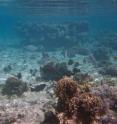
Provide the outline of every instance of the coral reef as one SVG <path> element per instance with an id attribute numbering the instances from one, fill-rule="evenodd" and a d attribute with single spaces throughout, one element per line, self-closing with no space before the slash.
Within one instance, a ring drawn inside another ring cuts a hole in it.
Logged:
<path id="1" fill-rule="evenodd" d="M 63 99 L 66 100 L 71 98 L 75 95 L 73 94 L 76 94 L 77 90 L 77 85 L 76 81 L 74 81 L 71 79 L 67 77 L 64 78 L 58 81 L 56 87 L 56 92 L 55 90 L 56 95 L 59 99 Z"/>
<path id="2" fill-rule="evenodd" d="M 100 74 L 105 75 L 109 75 L 113 77 L 117 77 L 117 70 L 116 66 L 106 66 L 102 68 L 99 72 Z"/>
<path id="3" fill-rule="evenodd" d="M 58 81 L 57 85 L 56 83 L 56 88 L 55 93 L 58 98 L 58 101 L 56 111 L 59 112 L 58 115 L 60 122 L 60 124 L 67 124 L 69 122 L 69 118 L 71 120 L 73 124 L 94 124 L 94 122 L 97 122 L 97 116 L 99 117 L 103 116 L 106 112 L 106 108 L 104 106 L 103 100 L 98 96 L 94 94 L 92 94 L 89 90 L 88 92 L 84 90 L 84 92 L 82 92 L 82 90 L 83 88 L 78 85 L 77 82 L 70 78 L 66 77 Z M 71 124 L 70 122 L 69 124 Z"/>
<path id="4" fill-rule="evenodd" d="M 46 84 L 36 84 L 38 85 L 33 85 L 31 88 L 32 93 L 34 90 L 36 92 L 43 91 L 46 86 Z"/>
<path id="5" fill-rule="evenodd" d="M 36 124 L 38 122 L 39 124 L 44 121 L 44 112 L 41 110 L 40 109 L 39 105 L 35 104 L 31 105 L 28 103 L 21 100 L 16 99 L 14 100 L 9 100 L 8 102 L 8 100 L 4 103 L 0 102 L 0 124 L 19 124 L 17 123 L 24 124 Z"/>
<path id="6" fill-rule="evenodd" d="M 8 73 L 12 70 L 12 66 L 9 64 L 3 68 L 4 72 Z"/>
<path id="7" fill-rule="evenodd" d="M 109 109 L 113 110 L 113 111 L 117 112 L 117 105 L 116 107 L 117 101 L 117 88 L 115 84 L 115 86 L 111 86 L 111 84 L 103 83 L 105 84 L 99 85 L 101 86 L 93 87 L 91 90 L 93 91 L 91 92 L 99 96 L 104 99 Z"/>
<path id="8" fill-rule="evenodd" d="M 1 67 L 0 88 L 4 87 L 2 91 L 5 95 L 1 94 L 0 97 L 0 123 L 4 124 L 5 123 L 19 123 L 24 124 L 22 123 L 29 124 L 35 123 L 42 124 L 81 124 L 86 123 L 86 124 L 90 123 L 99 124 L 117 124 L 117 89 L 116 70 L 116 66 L 112 66 L 112 69 L 109 70 L 110 66 L 104 66 L 104 71 L 108 70 L 108 73 L 102 75 L 98 73 L 98 69 L 94 67 L 90 61 L 84 61 L 82 60 L 88 56 L 77 55 L 75 58 L 65 58 L 63 63 L 61 59 L 63 56 L 58 51 L 53 54 L 52 52 L 42 53 L 29 51 L 25 54 L 18 51 L 19 54 L 16 57 L 16 51 L 14 50 L 12 57 L 10 55 L 6 57 L 7 54 L 1 52 Z M 8 73 L 3 72 L 3 68 L 9 63 L 12 63 L 12 70 Z M 11 74 L 15 76 L 9 79 L 11 83 L 4 84 L 6 80 Z M 29 83 L 29 90 L 24 91 L 25 87 L 25 82 L 22 81 L 25 81 Z M 107 112 L 103 117 L 103 115 L 107 108 Z M 41 65 L 41 76 L 39 69 Z M 71 77 L 64 77 L 66 74 Z M 69 60 L 73 60 L 73 62 L 68 62 Z M 6 95 L 10 95 L 11 97 L 7 97 Z M 43 60 L 40 64 L 41 58 Z M 6 62 L 2 64 L 3 60 Z M 22 82 L 17 84 L 16 82 Z M 13 104 L 17 102 L 19 104 Z M 50 62 L 53 60 L 55 62 Z M 13 95 L 18 95 L 16 96 L 11 96 Z M 88 116 L 85 115 L 88 113 Z M 83 109 L 81 112 L 81 108 Z"/>
<path id="9" fill-rule="evenodd" d="M 103 45 L 105 48 L 105 46 L 109 48 L 109 49 L 112 48 L 113 50 L 117 50 L 117 46 L 116 48 L 117 44 L 117 41 L 116 43 L 117 37 L 117 36 L 116 32 L 112 31 L 102 31 L 101 33 L 100 31 L 98 38 L 97 37 L 98 41 L 98 44 L 102 43 L 100 44 Z"/>
<path id="10" fill-rule="evenodd" d="M 49 111 L 45 113 L 45 120 L 40 124 L 59 124 L 59 120 L 55 114 L 51 111 Z"/>
<path id="11" fill-rule="evenodd" d="M 76 80 L 79 84 L 83 83 L 81 84 L 86 83 L 94 80 L 93 79 L 88 73 L 87 73 L 76 73 L 75 75 L 74 73 L 73 79 Z"/>
<path id="12" fill-rule="evenodd" d="M 93 124 L 96 119 L 96 116 L 100 116 L 104 114 L 105 112 L 105 110 L 103 108 L 103 102 L 100 97 L 98 97 L 90 93 L 84 93 L 79 96 L 72 98 L 71 107 L 71 111 L 73 111 L 73 112 L 77 118 L 79 122 L 80 121 L 83 124 Z"/>
<path id="13" fill-rule="evenodd" d="M 80 65 L 79 62 L 75 62 L 74 65 L 74 67 L 78 67 Z"/>
<path id="14" fill-rule="evenodd" d="M 86 92 L 90 92 L 92 87 L 92 84 L 91 84 L 87 82 L 88 83 L 79 84 L 78 86 L 80 90 L 81 93 Z"/>
<path id="15" fill-rule="evenodd" d="M 19 79 L 23 78 L 22 77 L 22 73 L 20 72 L 18 73 L 17 73 L 16 77 Z"/>
<path id="16" fill-rule="evenodd" d="M 71 58 L 70 60 L 69 58 L 68 65 L 70 65 L 74 64 L 74 62 Z"/>
<path id="17" fill-rule="evenodd" d="M 87 22 L 78 22 L 74 23 L 74 22 L 58 24 L 41 24 L 37 22 L 27 21 L 28 22 L 23 21 L 19 21 L 16 25 L 16 31 L 17 35 L 23 39 L 24 39 L 21 43 L 22 46 L 32 45 L 33 43 L 33 46 L 38 46 L 38 49 L 41 45 L 42 47 L 40 49 L 41 51 L 46 50 L 55 50 L 56 48 L 60 48 L 64 46 L 67 49 L 72 47 L 70 46 L 75 46 L 80 42 L 81 44 L 83 40 L 86 36 L 82 34 L 88 32 L 89 28 L 89 23 Z M 83 54 L 84 52 L 83 48 L 82 50 L 78 50 L 81 51 Z M 66 43 L 67 41 L 67 45 Z M 77 40 L 78 39 L 80 40 Z M 48 41 L 50 42 L 47 42 Z M 73 49 L 72 50 L 73 52 Z M 85 53 L 86 55 L 86 52 Z"/>
<path id="18" fill-rule="evenodd" d="M 67 77 L 64 78 L 58 81 L 56 86 L 55 93 L 58 98 L 57 111 L 62 112 L 66 112 L 68 115 L 69 111 L 68 113 L 69 107 L 69 103 L 71 98 L 77 93 L 78 93 L 78 90 L 77 83 L 71 79 Z"/>
<path id="19" fill-rule="evenodd" d="M 14 77 L 9 77 L 6 81 L 5 85 L 3 86 L 2 93 L 9 96 L 14 95 L 20 96 L 26 91 L 27 91 L 28 88 L 26 83 Z"/>
<path id="20" fill-rule="evenodd" d="M 73 75 L 74 75 L 80 72 L 81 70 L 75 67 L 74 67 L 72 71 Z"/>
<path id="21" fill-rule="evenodd" d="M 50 62 L 44 65 L 45 66 L 40 67 L 41 77 L 42 79 L 47 80 L 58 80 L 62 78 L 62 77 L 66 75 L 66 76 L 70 76 L 72 73 L 69 69 L 68 71 L 67 64 L 63 62 L 62 63 L 58 63 Z"/>
<path id="22" fill-rule="evenodd" d="M 37 69 L 30 69 L 30 74 L 33 76 L 35 76 L 38 71 Z"/>
<path id="23" fill-rule="evenodd" d="M 63 55 L 68 57 L 71 58 L 72 58 L 79 54 L 82 55 L 88 55 L 89 54 L 89 50 L 87 48 L 83 48 L 79 46 L 76 47 L 76 45 L 73 46 L 67 49 L 64 49 L 62 53 Z M 83 40 L 82 38 L 81 42 Z"/>
<path id="24" fill-rule="evenodd" d="M 99 47 L 93 51 L 93 55 L 96 60 L 98 61 L 109 60 L 109 52 L 107 48 L 103 47 Z"/>
<path id="25" fill-rule="evenodd" d="M 102 118 L 97 122 L 100 124 L 117 124 L 117 119 L 115 118 L 110 117 L 112 116 L 107 116 L 106 118 Z"/>

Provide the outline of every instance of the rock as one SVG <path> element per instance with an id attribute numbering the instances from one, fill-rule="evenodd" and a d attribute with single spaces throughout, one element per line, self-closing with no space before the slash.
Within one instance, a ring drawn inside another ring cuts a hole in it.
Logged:
<path id="1" fill-rule="evenodd" d="M 94 79 L 87 73 L 78 73 L 74 75 L 73 78 L 73 79 L 79 83 L 79 84 L 82 83 L 86 83 L 92 81 Z"/>
<path id="2" fill-rule="evenodd" d="M 68 64 L 69 65 L 73 65 L 74 61 L 71 59 L 69 59 Z"/>
<path id="3" fill-rule="evenodd" d="M 109 52 L 107 48 L 105 47 L 97 47 L 99 48 L 95 49 L 94 48 L 93 55 L 96 60 L 97 61 L 101 61 L 105 60 L 109 61 Z"/>
<path id="4" fill-rule="evenodd" d="M 27 91 L 28 88 L 26 83 L 21 80 L 18 79 L 14 77 L 9 77 L 6 81 L 4 87 L 3 85 L 2 93 L 9 96 L 14 95 L 20 96 L 26 91 Z"/>
<path id="5" fill-rule="evenodd" d="M 75 74 L 80 72 L 80 69 L 79 69 L 75 67 L 74 67 L 72 71 L 74 75 Z"/>
<path id="6" fill-rule="evenodd" d="M 38 71 L 37 69 L 30 69 L 30 74 L 33 76 L 35 76 Z"/>
<path id="7" fill-rule="evenodd" d="M 45 114 L 45 118 L 44 122 L 40 123 L 43 124 L 59 124 L 59 120 L 55 114 L 51 111 L 47 111 Z"/>
<path id="8" fill-rule="evenodd" d="M 62 78 L 64 76 L 70 76 L 72 73 L 68 68 L 67 64 L 65 62 L 59 63 L 50 62 L 46 64 L 41 67 L 40 66 L 41 77 L 42 79 L 47 81 L 50 80 L 58 80 Z"/>
<path id="9" fill-rule="evenodd" d="M 110 67 L 105 67 L 100 70 L 99 73 L 103 75 L 109 75 L 113 77 L 117 77 L 117 68 L 112 66 L 108 66 Z"/>
<path id="10" fill-rule="evenodd" d="M 31 91 L 40 92 L 38 91 L 43 91 L 46 86 L 46 84 L 38 84 L 36 85 L 32 87 L 31 86 Z"/>
<path id="11" fill-rule="evenodd" d="M 79 62 L 75 62 L 74 65 L 74 67 L 77 67 L 81 64 Z"/>
<path id="12" fill-rule="evenodd" d="M 16 77 L 19 79 L 23 78 L 22 77 L 22 75 L 20 71 L 19 73 L 17 73 Z"/>

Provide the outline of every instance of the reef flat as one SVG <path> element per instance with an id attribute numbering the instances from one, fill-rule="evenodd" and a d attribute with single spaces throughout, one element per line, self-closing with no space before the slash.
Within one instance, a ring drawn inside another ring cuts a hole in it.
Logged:
<path id="1" fill-rule="evenodd" d="M 94 116 L 96 117 L 89 117 L 92 120 L 88 124 L 93 123 L 102 124 L 107 123 L 116 124 L 117 113 L 116 115 L 117 109 L 116 105 L 117 103 L 117 75 L 116 77 L 117 72 L 116 68 L 111 68 L 109 74 L 109 69 L 104 74 L 105 69 L 97 66 L 91 55 L 82 55 L 81 53 L 75 52 L 76 55 L 72 57 L 65 53 L 61 50 L 50 52 L 39 52 L 36 47 L 32 45 L 22 49 L 10 48 L 5 50 L 1 50 L 0 55 L 1 56 L 0 61 L 1 68 L 0 71 L 0 87 L 1 91 L 0 98 L 0 124 L 60 124 L 66 123 L 71 124 L 78 124 L 80 123 L 87 124 L 82 122 L 85 117 L 80 117 L 76 115 L 70 111 L 66 112 L 66 107 L 63 106 L 62 110 L 63 111 L 59 110 L 62 106 L 59 106 L 59 104 L 63 105 L 67 106 L 67 104 L 61 101 L 62 96 L 60 96 L 66 92 L 61 90 L 64 88 L 58 90 L 56 95 L 56 87 L 59 88 L 59 83 L 61 79 L 66 81 L 66 87 L 68 82 L 73 80 L 80 91 L 79 96 L 77 93 L 79 101 L 85 99 L 85 95 L 92 94 L 86 97 L 89 97 L 89 100 L 93 98 L 96 100 L 98 96 L 102 100 L 105 107 L 102 109 L 106 112 L 101 116 L 96 114 Z M 79 118 L 74 119 L 73 115 Z M 112 67 L 116 67 L 114 63 Z M 51 118 L 55 118 L 52 122 Z M 62 93 L 59 97 L 59 92 Z M 74 100 L 77 100 L 77 96 L 75 99 Z M 70 80 L 65 80 L 67 78 Z M 85 109 L 87 109 L 87 104 Z M 62 87 L 61 83 L 60 87 Z M 73 84 L 69 84 L 72 86 Z M 110 60 L 113 61 L 113 59 Z"/>

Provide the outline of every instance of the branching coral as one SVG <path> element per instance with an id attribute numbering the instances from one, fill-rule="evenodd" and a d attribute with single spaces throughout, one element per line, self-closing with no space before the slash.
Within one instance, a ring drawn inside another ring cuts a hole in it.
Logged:
<path id="1" fill-rule="evenodd" d="M 77 85 L 76 81 L 74 81 L 71 79 L 66 77 L 62 79 L 58 81 L 58 82 L 56 86 L 56 94 L 58 98 L 63 99 L 69 99 L 73 97 L 74 95 L 75 93 L 76 95 L 77 89 Z"/>
<path id="2" fill-rule="evenodd" d="M 105 102 L 98 96 L 92 93 L 91 92 L 90 87 L 91 89 L 91 85 L 87 83 L 82 85 L 77 84 L 77 82 L 70 78 L 66 77 L 58 81 L 55 92 L 57 97 L 58 97 L 57 109 L 56 110 L 59 116 L 60 115 L 62 114 L 62 119 L 60 119 L 60 122 L 62 122 L 62 124 L 71 124 L 67 122 L 72 122 L 72 124 L 87 124 L 93 124 L 97 122 L 97 117 L 99 118 L 105 114 L 106 112 Z"/>
<path id="3" fill-rule="evenodd" d="M 70 108 L 71 110 L 75 115 L 79 121 L 83 124 L 93 124 L 94 120 L 95 122 L 96 116 L 100 116 L 104 114 L 105 111 L 103 107 L 103 103 L 100 97 L 98 97 L 90 93 L 84 93 L 80 95 L 80 96 L 72 98 L 70 105 Z"/>
<path id="4" fill-rule="evenodd" d="M 92 86 L 93 85 L 89 83 L 86 83 L 82 84 L 78 85 L 78 86 L 82 93 L 85 92 L 90 92 Z"/>
<path id="5" fill-rule="evenodd" d="M 66 77 L 67 78 L 64 78 L 58 81 L 58 83 L 57 83 L 55 92 L 57 97 L 58 97 L 58 103 L 57 107 L 58 111 L 62 111 L 62 112 L 67 110 L 68 111 L 69 106 L 69 102 L 71 98 L 75 96 L 76 93 L 78 93 L 78 88 L 76 82 L 71 79 Z"/>

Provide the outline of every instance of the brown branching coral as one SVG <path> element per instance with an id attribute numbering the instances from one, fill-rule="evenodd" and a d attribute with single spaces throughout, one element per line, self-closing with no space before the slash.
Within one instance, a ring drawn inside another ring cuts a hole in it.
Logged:
<path id="1" fill-rule="evenodd" d="M 83 84 L 79 84 L 78 86 L 81 91 L 81 93 L 88 92 L 90 92 L 90 90 L 92 86 L 93 85 L 89 83 L 85 83 Z"/>
<path id="2" fill-rule="evenodd" d="M 77 96 L 71 99 L 71 101 L 69 107 L 73 114 L 77 117 L 78 121 L 79 121 L 83 124 L 94 124 L 92 123 L 96 120 L 96 116 L 100 116 L 104 114 L 104 112 L 105 112 L 103 107 L 103 103 L 100 97 L 98 97 L 90 93 L 83 93 L 79 96 Z"/>
<path id="3" fill-rule="evenodd" d="M 102 99 L 100 98 L 102 97 L 96 96 L 97 95 L 91 93 L 90 90 L 92 86 L 91 84 L 87 83 L 83 83 L 82 85 L 78 84 L 77 83 L 77 82 L 70 78 L 66 77 L 57 82 L 56 88 L 55 92 L 57 97 L 58 97 L 58 101 L 56 110 L 60 123 L 61 124 L 96 124 L 97 122 L 97 117 L 99 118 L 105 114 L 106 112 L 106 107 L 104 107 L 104 104 Z M 63 116 L 58 116 L 61 115 Z"/>
<path id="4" fill-rule="evenodd" d="M 57 83 L 55 92 L 57 97 L 58 97 L 58 101 L 57 110 L 61 112 L 66 112 L 66 110 L 68 114 L 69 113 L 68 110 L 69 106 L 69 102 L 71 98 L 75 96 L 76 93 L 78 93 L 78 89 L 77 84 L 76 82 L 69 78 L 66 77 L 58 81 L 58 83 Z"/>
<path id="5" fill-rule="evenodd" d="M 74 81 L 71 79 L 66 77 L 58 81 L 57 86 L 56 84 L 56 89 L 55 93 L 56 91 L 56 96 L 60 99 L 65 99 L 66 100 L 72 98 L 76 93 L 78 89 L 76 81 Z"/>

